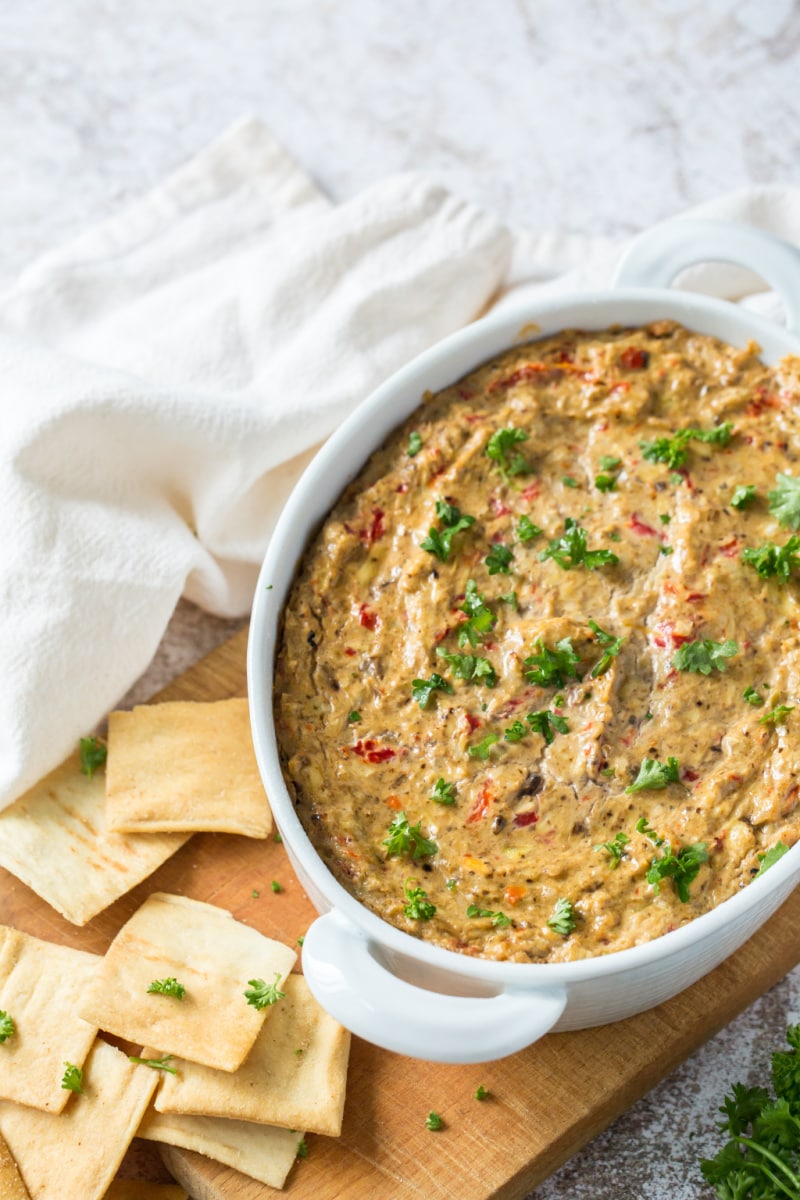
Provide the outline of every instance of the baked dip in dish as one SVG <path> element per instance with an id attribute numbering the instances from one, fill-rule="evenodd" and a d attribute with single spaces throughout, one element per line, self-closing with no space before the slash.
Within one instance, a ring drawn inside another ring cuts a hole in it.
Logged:
<path id="1" fill-rule="evenodd" d="M 332 872 L 359 900 L 389 922 L 451 950 L 520 962 L 560 961 L 621 950 L 677 928 L 744 887 L 800 835 L 800 784 L 795 777 L 800 730 L 800 648 L 796 591 L 800 573 L 800 358 L 765 367 L 754 344 L 739 349 L 663 319 L 638 329 L 565 332 L 499 355 L 425 402 L 371 459 L 340 499 L 309 548 L 287 602 L 275 676 L 275 719 L 284 771 L 302 824 Z"/>
<path id="2" fill-rule="evenodd" d="M 632 244 L 608 290 L 569 295 L 520 295 L 426 351 L 380 386 L 324 445 L 290 496 L 269 543 L 254 601 L 248 648 L 248 685 L 255 752 L 286 851 L 319 916 L 304 935 L 303 971 L 316 999 L 351 1031 L 390 1050 L 439 1061 L 480 1062 L 512 1053 L 547 1033 L 615 1021 L 664 1001 L 711 970 L 760 928 L 800 879 L 793 780 L 796 682 L 795 410 L 800 321 L 800 250 L 752 228 L 682 219 L 654 229 Z M 787 329 L 728 302 L 668 287 L 683 267 L 714 259 L 754 267 L 784 301 Z"/>

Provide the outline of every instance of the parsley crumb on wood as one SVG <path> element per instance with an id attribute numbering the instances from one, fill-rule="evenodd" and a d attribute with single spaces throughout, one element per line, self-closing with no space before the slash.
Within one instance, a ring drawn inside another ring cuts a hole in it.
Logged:
<path id="1" fill-rule="evenodd" d="M 169 977 L 159 980 L 155 980 L 150 983 L 147 989 L 147 994 L 158 994 L 167 996 L 182 1000 L 186 993 L 186 988 L 173 977 Z"/>
<path id="2" fill-rule="evenodd" d="M 0 1010 L 0 1044 L 2 1044 L 15 1034 L 16 1030 L 16 1026 L 14 1021 L 10 1014 L 3 1010 Z"/>
<path id="3" fill-rule="evenodd" d="M 177 1076 L 177 1069 L 170 1064 L 174 1057 L 172 1054 L 168 1054 L 158 1059 L 147 1059 L 136 1056 L 129 1056 L 129 1061 L 136 1064 L 144 1065 L 152 1069 L 161 1070 Z"/>
<path id="4" fill-rule="evenodd" d="M 482 1085 L 479 1085 L 475 1093 L 475 1099 L 479 1101 L 485 1100 L 490 1094 L 488 1090 Z"/>
<path id="5" fill-rule="evenodd" d="M 274 894 L 278 894 L 282 892 L 283 888 L 281 884 L 278 881 L 274 880 L 271 883 L 271 890 Z"/>
<path id="6" fill-rule="evenodd" d="M 267 984 L 263 979 L 252 979 L 248 981 L 248 987 L 244 994 L 248 1005 L 253 1006 L 258 1012 L 270 1006 L 285 998 L 285 993 L 278 988 L 281 978 L 280 973 L 276 973 L 274 983 Z"/>
<path id="7" fill-rule="evenodd" d="M 308 1155 L 308 1147 L 305 1137 L 297 1143 L 296 1153 L 298 1158 L 305 1159 Z"/>
<path id="8" fill-rule="evenodd" d="M 83 1073 L 82 1069 L 66 1061 L 64 1063 L 65 1068 L 61 1083 L 61 1088 L 77 1094 L 81 1094 L 83 1090 Z"/>
<path id="9" fill-rule="evenodd" d="M 81 766 L 80 772 L 92 779 L 96 770 L 106 762 L 107 756 L 107 746 L 99 738 L 94 737 L 81 738 L 79 744 L 79 750 Z"/>
<path id="10" fill-rule="evenodd" d="M 426 1128 L 430 1131 L 440 1131 L 444 1126 L 444 1121 L 442 1117 L 434 1111 L 430 1111 L 426 1119 Z"/>

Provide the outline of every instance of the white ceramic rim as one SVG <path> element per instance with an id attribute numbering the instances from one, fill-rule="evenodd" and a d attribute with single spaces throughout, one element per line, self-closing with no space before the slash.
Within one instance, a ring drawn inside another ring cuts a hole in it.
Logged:
<path id="1" fill-rule="evenodd" d="M 522 301 L 450 335 L 397 372 L 364 401 L 326 442 L 295 487 L 276 526 L 258 580 L 248 644 L 248 686 L 256 756 L 280 832 L 316 889 L 374 943 L 434 969 L 485 983 L 535 990 L 618 974 L 682 953 L 687 947 L 708 939 L 767 896 L 780 890 L 800 868 L 800 842 L 759 880 L 679 929 L 635 947 L 567 963 L 514 963 L 475 958 L 424 941 L 391 925 L 365 907 L 340 884 L 321 859 L 296 814 L 281 771 L 273 720 L 272 691 L 274 657 L 282 608 L 301 556 L 332 501 L 320 506 L 319 495 L 329 496 L 333 477 L 337 496 L 388 434 L 365 440 L 364 430 L 376 421 L 400 394 L 415 388 L 420 399 L 426 390 L 440 390 L 504 348 L 543 337 L 562 328 L 602 329 L 616 323 L 639 324 L 664 317 L 740 345 L 752 338 L 768 348 L 763 356 L 768 363 L 787 353 L 800 354 L 800 340 L 781 327 L 726 301 L 658 288 L 618 288 Z M 630 304 L 643 310 L 635 322 L 614 316 Z M 392 425 L 402 424 L 414 406 L 402 405 Z M 798 326 L 798 308 L 790 312 L 790 324 Z M 540 327 L 532 338 L 531 325 Z"/>

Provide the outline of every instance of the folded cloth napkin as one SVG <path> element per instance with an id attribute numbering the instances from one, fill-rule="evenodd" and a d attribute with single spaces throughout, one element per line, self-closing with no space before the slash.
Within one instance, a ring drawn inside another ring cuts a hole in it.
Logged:
<path id="1" fill-rule="evenodd" d="M 603 238 L 514 235 L 496 219 L 415 174 L 391 177 L 341 205 L 332 205 L 258 121 L 246 119 L 128 210 L 32 265 L 0 299 L 0 421 L 0 596 L 0 809 L 53 767 L 117 701 L 150 661 L 181 594 L 220 615 L 237 616 L 248 611 L 261 559 L 282 502 L 315 448 L 380 381 L 427 346 L 476 317 L 512 288 L 605 285 L 620 249 Z M 800 241 L 800 191 L 761 188 L 695 211 L 751 222 Z M 698 287 L 737 298 L 751 297 L 771 312 L 772 298 L 747 274 L 720 268 L 702 273 Z"/>

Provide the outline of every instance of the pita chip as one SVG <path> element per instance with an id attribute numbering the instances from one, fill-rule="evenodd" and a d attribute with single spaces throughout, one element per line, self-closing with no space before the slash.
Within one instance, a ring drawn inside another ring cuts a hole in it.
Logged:
<path id="1" fill-rule="evenodd" d="M 220 1072 L 188 1062 L 176 1061 L 177 1075 L 164 1075 L 154 1106 L 161 1113 L 189 1113 L 301 1129 L 332 1136 L 340 1136 L 344 1103 L 350 1039 L 350 1034 L 319 1006 L 302 975 L 292 975 L 284 982 L 285 998 L 278 1002 L 243 1065 L 234 1073 Z M 143 1057 L 157 1057 L 159 1052 L 144 1050 Z"/>
<path id="2" fill-rule="evenodd" d="M 65 1107 L 71 1092 L 61 1087 L 65 1061 L 79 1067 L 83 1065 L 95 1039 L 97 1027 L 81 1019 L 77 1012 L 79 1000 L 101 960 L 99 956 L 42 941 L 10 928 L 0 926 L 0 1009 L 10 1014 L 15 1023 L 15 1033 L 0 1046 L 0 1098 L 56 1113 Z"/>
<path id="3" fill-rule="evenodd" d="M 21 1179 L 14 1160 L 3 1138 L 0 1135 L 0 1200 L 30 1200 L 30 1195 Z"/>
<path id="4" fill-rule="evenodd" d="M 132 1065 L 118 1049 L 98 1040 L 85 1063 L 82 1094 L 72 1095 L 62 1114 L 47 1113 L 5 1101 L 0 1102 L 0 1129 L 32 1200 L 102 1200 L 137 1129 L 157 1083 L 156 1072 Z"/>
<path id="5" fill-rule="evenodd" d="M 235 1071 L 245 1059 L 275 1004 L 258 1009 L 244 998 L 250 980 L 262 980 L 271 985 L 285 980 L 296 960 L 295 951 L 238 922 L 224 909 L 180 896 L 155 892 L 121 929 L 102 960 L 79 1005 L 80 1015 L 97 1027 L 137 1044 L 163 1046 L 165 1052 L 224 1071 Z M 175 979 L 186 991 L 182 999 L 162 994 L 148 994 L 148 987 L 156 980 Z"/>
<path id="6" fill-rule="evenodd" d="M 272 831 L 272 817 L 258 770 L 251 738 L 248 701 L 242 697 L 208 703 L 184 701 L 139 706 L 130 711 L 112 712 L 109 717 L 106 786 L 106 810 L 109 828 L 120 833 L 190 832 L 205 831 L 233 833 L 263 839 Z"/>
<path id="7" fill-rule="evenodd" d="M 136 1180 L 118 1180 L 113 1181 L 104 1200 L 188 1200 L 186 1191 L 177 1184 L 161 1184 Z M 2 1193 L 0 1193 L 0 1200 L 2 1200 Z"/>
<path id="8" fill-rule="evenodd" d="M 81 773 L 78 751 L 0 814 L 0 865 L 13 874 L 73 924 L 81 926 L 145 879 L 188 840 L 189 834 L 122 835 L 108 831 L 105 818 L 105 778 L 101 769 L 91 778 Z"/>
<path id="9" fill-rule="evenodd" d="M 197 1152 L 274 1188 L 282 1188 L 296 1157 L 298 1146 L 304 1135 L 297 1131 L 226 1119 L 158 1113 L 151 1109 L 145 1117 L 138 1131 L 138 1136 Z"/>

